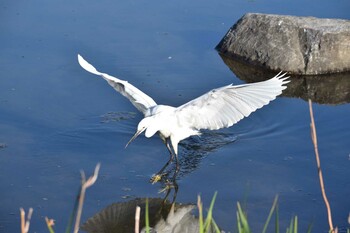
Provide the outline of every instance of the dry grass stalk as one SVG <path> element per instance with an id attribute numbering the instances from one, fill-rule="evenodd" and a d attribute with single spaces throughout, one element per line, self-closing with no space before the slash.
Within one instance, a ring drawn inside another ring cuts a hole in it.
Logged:
<path id="1" fill-rule="evenodd" d="M 29 231 L 31 217 L 33 212 L 33 208 L 29 208 L 28 214 L 27 217 L 27 221 L 25 218 L 25 212 L 23 208 L 20 208 L 21 224 L 21 233 L 28 233 Z"/>
<path id="2" fill-rule="evenodd" d="M 139 229 L 140 229 L 139 225 L 140 219 L 140 213 L 141 209 L 138 205 L 136 208 L 135 219 L 135 233 L 139 233 Z"/>
<path id="3" fill-rule="evenodd" d="M 200 195 L 198 195 L 197 200 L 197 206 L 199 214 L 199 232 L 204 232 L 204 229 L 203 224 L 204 226 L 203 219 L 203 212 L 201 199 Z"/>
<path id="4" fill-rule="evenodd" d="M 310 124 L 311 132 L 311 136 L 314 147 L 315 154 L 317 165 L 318 173 L 320 184 L 322 195 L 327 209 L 329 228 L 330 226 L 330 232 L 334 233 L 338 233 L 337 228 L 334 228 L 333 225 L 332 219 L 331 208 L 328 199 L 326 195 L 324 183 L 323 178 L 320 161 L 318 149 L 317 136 L 316 132 L 316 128 L 313 115 L 312 102 L 309 98 L 309 106 L 311 122 Z"/>
<path id="5" fill-rule="evenodd" d="M 93 176 L 89 177 L 89 178 L 87 181 L 86 178 L 84 171 L 81 171 L 82 180 L 81 189 L 79 200 L 79 203 L 76 217 L 74 231 L 72 232 L 77 233 L 78 233 L 82 211 L 83 205 L 84 200 L 85 196 L 86 189 L 94 184 L 97 179 L 100 167 L 100 163 L 98 163 L 95 168 Z"/>

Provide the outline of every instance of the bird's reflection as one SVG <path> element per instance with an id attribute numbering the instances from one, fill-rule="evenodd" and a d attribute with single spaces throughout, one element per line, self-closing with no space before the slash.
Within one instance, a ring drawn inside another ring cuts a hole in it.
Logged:
<path id="1" fill-rule="evenodd" d="M 176 180 L 177 172 L 175 171 L 171 179 L 162 179 L 160 183 L 161 183 L 161 188 L 159 191 L 159 193 L 165 193 L 163 200 L 164 203 L 168 202 L 172 204 L 175 203 L 178 191 L 179 191 L 179 185 L 178 185 Z"/>
<path id="2" fill-rule="evenodd" d="M 181 168 L 177 174 L 175 164 L 167 168 L 166 175 L 160 182 L 161 190 L 164 194 L 164 198 L 148 198 L 149 224 L 151 228 L 150 232 L 165 233 L 199 232 L 199 222 L 193 210 L 197 207 L 193 204 L 180 204 L 175 201 L 179 190 L 179 186 L 177 182 L 178 177 L 182 177 L 198 168 L 202 159 L 209 153 L 214 151 L 225 145 L 235 142 L 238 136 L 224 132 L 220 132 L 206 131 L 199 137 L 192 137 L 183 141 L 181 145 L 182 155 L 180 160 Z M 135 214 L 137 205 L 141 207 L 140 220 L 139 224 L 142 232 L 145 232 L 145 214 L 146 198 L 138 198 L 125 202 L 114 203 L 108 206 L 90 218 L 81 226 L 81 230 L 91 233 L 104 233 L 135 232 Z M 207 232 L 216 232 L 213 228 Z"/>
<path id="3" fill-rule="evenodd" d="M 237 140 L 237 136 L 230 133 L 217 132 L 211 131 L 204 131 L 200 137 L 191 137 L 185 140 L 181 144 L 181 157 L 179 162 L 181 167 L 180 170 L 176 170 L 176 165 L 172 164 L 165 169 L 160 182 L 161 187 L 159 193 L 165 193 L 164 202 L 175 203 L 179 187 L 177 180 L 192 172 L 197 169 L 200 165 L 202 159 L 208 155 L 209 153 L 219 149 L 221 147 L 234 142 Z M 152 177 L 150 181 L 152 183 Z"/>
<path id="4" fill-rule="evenodd" d="M 189 139 L 182 142 L 181 145 L 182 150 L 181 154 L 183 155 L 180 160 L 181 169 L 180 172 L 179 177 L 183 176 L 195 170 L 199 167 L 201 160 L 206 157 L 209 153 L 213 152 L 228 144 L 234 143 L 237 139 L 237 135 L 230 133 L 225 132 L 205 131 L 200 137 L 196 136 L 194 137 L 190 137 Z"/>
<path id="5" fill-rule="evenodd" d="M 171 164 L 164 170 L 164 174 L 162 177 L 162 182 L 166 185 L 173 186 L 176 190 L 177 186 L 176 180 L 197 169 L 200 165 L 202 159 L 206 157 L 209 153 L 217 150 L 222 147 L 226 145 L 234 142 L 237 140 L 237 136 L 226 132 L 204 131 L 201 136 L 194 136 L 187 139 L 181 142 L 179 148 L 181 155 L 179 161 L 181 170 L 177 171 L 175 165 Z"/>
<path id="6" fill-rule="evenodd" d="M 114 203 L 108 206 L 104 209 L 87 220 L 81 227 L 81 229 L 89 233 L 123 233 L 134 232 L 135 224 L 135 214 L 137 205 L 141 207 L 140 222 L 141 233 L 146 231 L 143 229 L 145 225 L 145 214 L 146 198 L 138 198 L 127 202 Z M 148 201 L 149 223 L 151 230 L 150 232 L 167 233 L 199 232 L 199 220 L 193 215 L 192 211 L 196 206 L 192 204 L 180 204 L 176 203 L 172 204 L 159 198 L 150 198 Z M 215 232 L 211 228 L 209 232 Z"/>

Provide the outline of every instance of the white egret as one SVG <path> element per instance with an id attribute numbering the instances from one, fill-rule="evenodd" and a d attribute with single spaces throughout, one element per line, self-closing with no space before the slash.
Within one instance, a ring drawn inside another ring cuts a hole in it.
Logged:
<path id="1" fill-rule="evenodd" d="M 280 72 L 274 77 L 268 80 L 260 82 L 233 86 L 232 84 L 222 87 L 214 89 L 201 96 L 178 107 L 174 107 L 165 105 L 159 105 L 150 97 L 126 81 L 119 79 L 108 74 L 104 73 L 98 71 L 78 54 L 78 62 L 85 70 L 93 74 L 98 75 L 105 79 L 115 90 L 130 100 L 135 107 L 144 114 L 144 118 L 138 123 L 137 130 L 126 146 L 127 146 L 139 135 L 144 131 L 147 138 L 152 137 L 155 133 L 159 132 L 160 137 L 167 147 L 170 153 L 170 158 L 163 168 L 152 178 L 155 183 L 161 178 L 163 170 L 171 163 L 175 154 L 176 162 L 176 173 L 179 169 L 178 156 L 178 143 L 182 140 L 194 135 L 200 135 L 200 130 L 203 129 L 215 130 L 231 126 L 258 109 L 266 105 L 273 100 L 286 88 L 285 84 L 289 82 L 288 77 L 285 77 L 285 73 Z M 173 154 L 169 143 L 169 139 L 173 150 Z"/>

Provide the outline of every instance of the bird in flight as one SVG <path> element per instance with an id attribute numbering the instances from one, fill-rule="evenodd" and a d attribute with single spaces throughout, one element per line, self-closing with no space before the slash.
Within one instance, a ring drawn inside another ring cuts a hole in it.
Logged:
<path id="1" fill-rule="evenodd" d="M 105 73 L 100 72 L 80 55 L 78 53 L 78 61 L 82 68 L 91 73 L 102 77 L 118 92 L 124 96 L 140 111 L 144 114 L 144 117 L 139 123 L 135 134 L 126 145 L 126 147 L 138 136 L 145 131 L 145 137 L 149 138 L 158 132 L 170 153 L 170 157 L 168 161 L 160 171 L 150 179 L 153 184 L 162 178 L 164 169 L 176 158 L 176 174 L 179 170 L 178 153 L 178 143 L 182 140 L 194 135 L 200 135 L 200 130 L 204 129 L 213 130 L 229 127 L 248 116 L 253 112 L 267 104 L 281 94 L 283 90 L 287 88 L 285 85 L 289 82 L 288 77 L 285 77 L 286 73 L 280 72 L 274 77 L 265 81 L 247 84 L 237 85 L 229 85 L 214 89 L 201 96 L 186 103 L 178 107 L 163 105 L 159 105 L 149 96 L 128 82 L 117 78 Z"/>

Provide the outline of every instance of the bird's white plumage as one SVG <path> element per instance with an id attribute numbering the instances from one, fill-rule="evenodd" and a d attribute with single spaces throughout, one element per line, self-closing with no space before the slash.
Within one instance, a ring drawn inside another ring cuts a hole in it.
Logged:
<path id="1" fill-rule="evenodd" d="M 167 146 L 168 150 L 172 153 L 168 141 L 169 138 L 177 160 L 178 148 L 178 143 L 182 140 L 190 136 L 199 134 L 201 129 L 209 129 L 211 130 L 229 127 L 248 116 L 253 112 L 267 104 L 281 94 L 286 87 L 288 77 L 280 73 L 268 80 L 260 82 L 233 86 L 232 84 L 220 88 L 214 89 L 203 95 L 177 108 L 165 105 L 157 105 L 153 99 L 129 83 L 128 82 L 98 71 L 90 64 L 79 55 L 78 57 L 79 64 L 87 71 L 102 77 L 117 91 L 129 99 L 132 104 L 146 116 L 139 123 L 136 132 L 127 145 L 132 141 L 140 134 L 145 131 L 146 137 L 152 137 L 157 131 Z M 161 170 L 158 174 L 160 174 L 173 158 L 172 156 L 168 163 Z M 179 169 L 177 161 L 177 171 Z"/>
<path id="2" fill-rule="evenodd" d="M 175 113 L 179 121 L 198 130 L 203 129 L 218 129 L 231 126 L 243 118 L 249 116 L 251 113 L 267 104 L 278 96 L 287 86 L 282 86 L 290 81 L 285 80 L 289 77 L 282 78 L 286 75 L 280 73 L 271 79 L 261 82 L 234 86 L 230 85 L 215 89 L 177 108 Z"/>
<path id="3" fill-rule="evenodd" d="M 157 105 L 155 101 L 150 97 L 132 85 L 128 83 L 128 82 L 109 75 L 105 73 L 102 73 L 96 70 L 96 68 L 86 61 L 82 56 L 78 54 L 78 61 L 82 68 L 91 73 L 102 77 L 117 91 L 130 100 L 131 103 L 140 111 L 146 116 L 148 109 Z"/>

